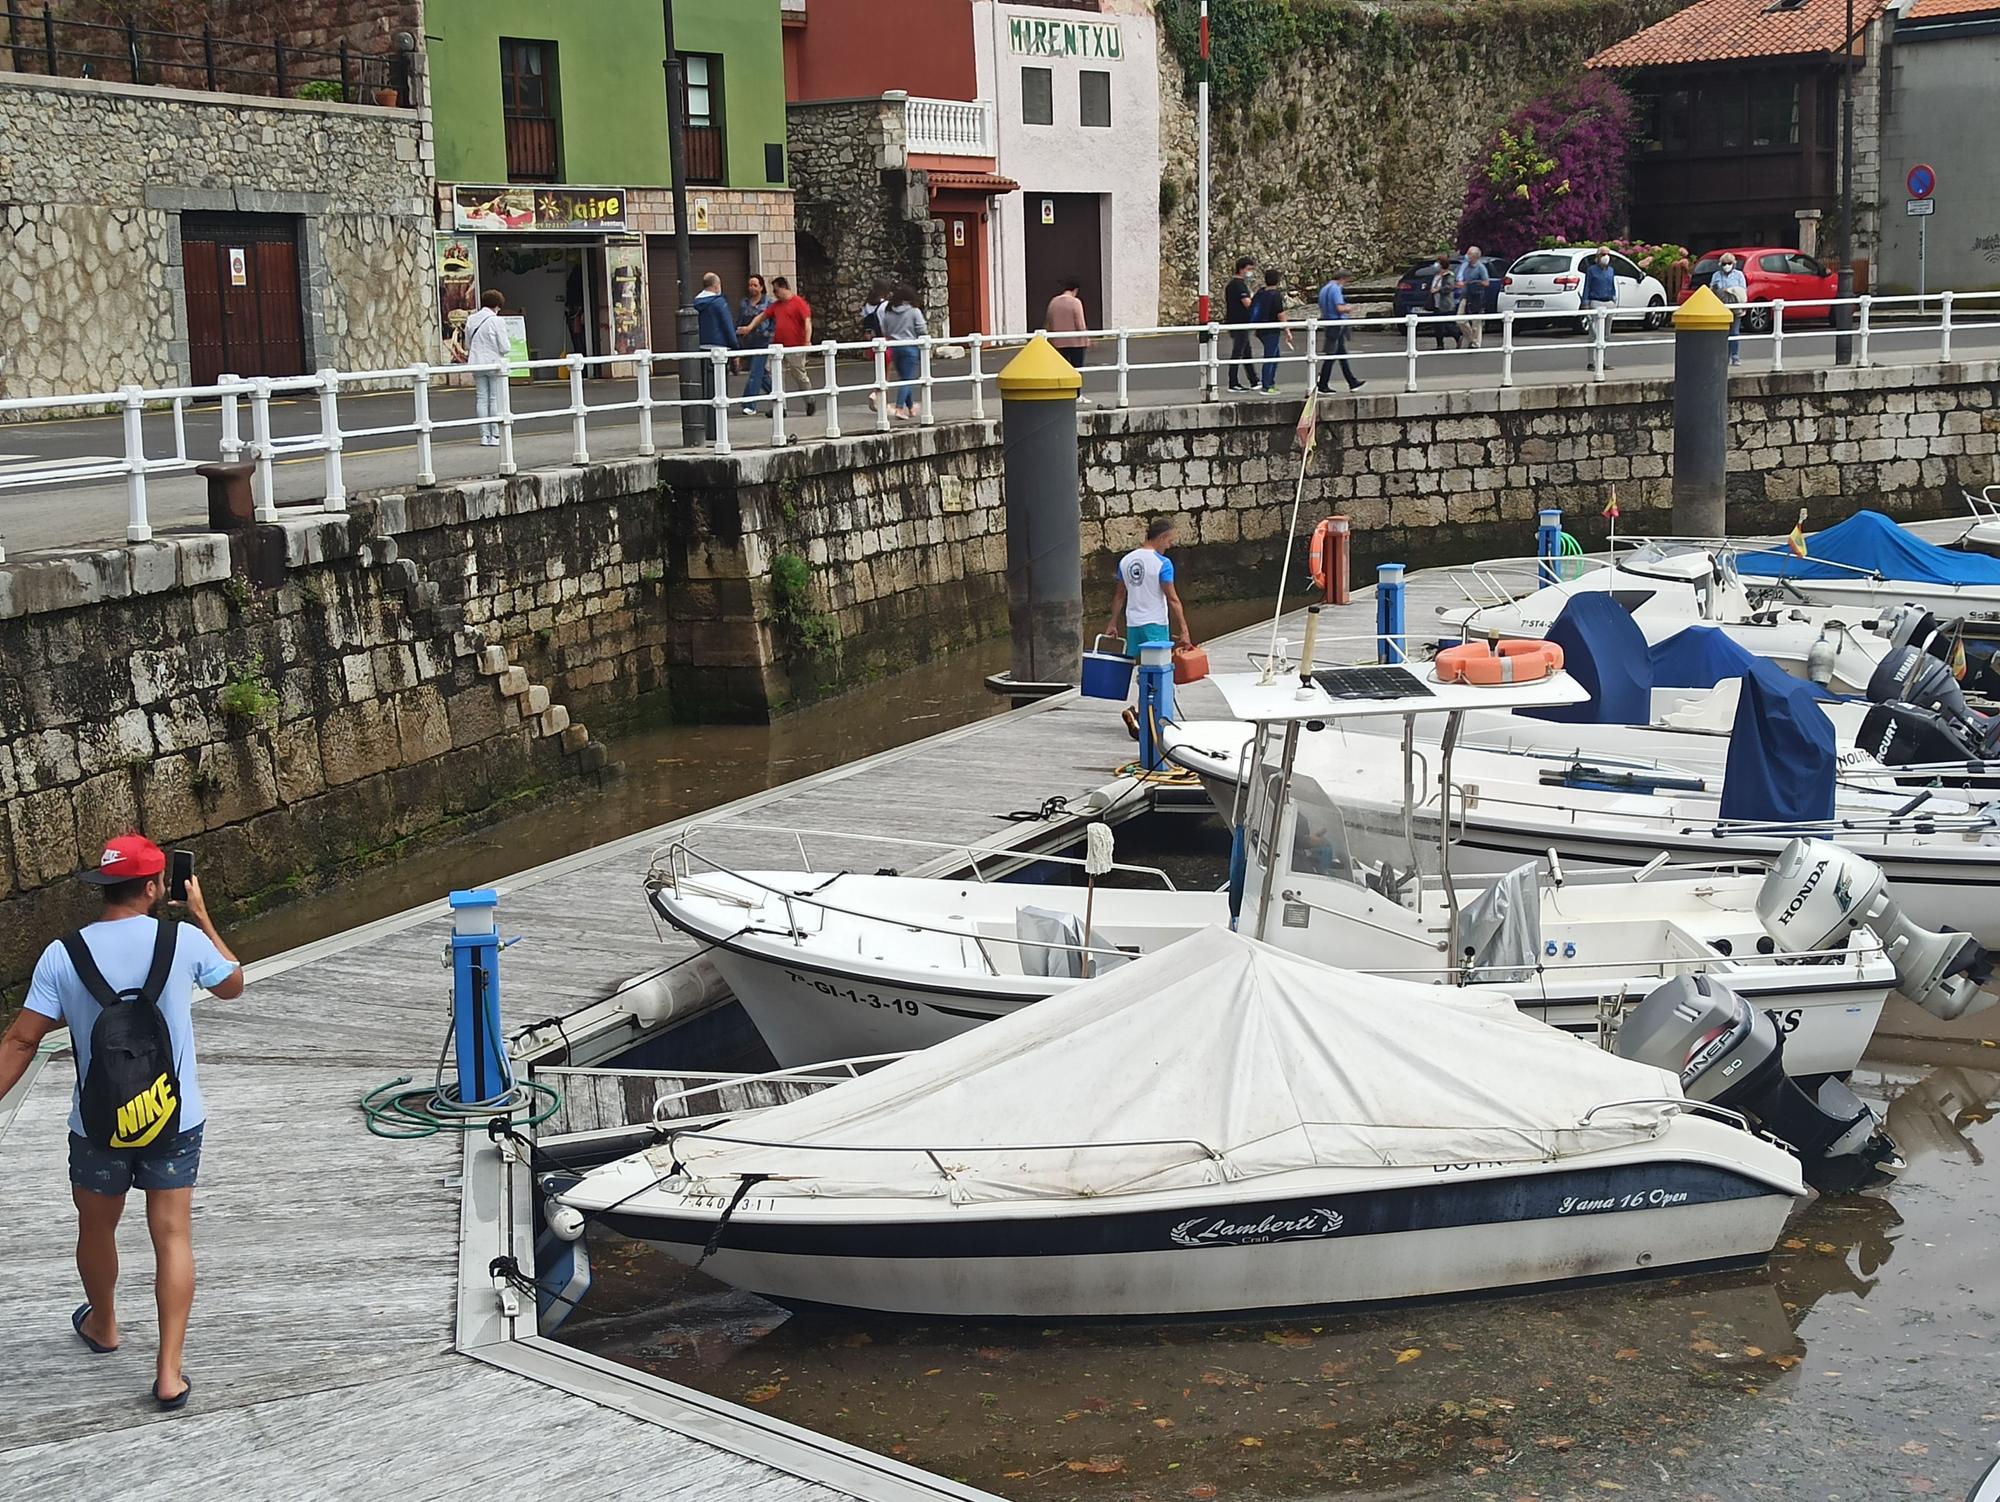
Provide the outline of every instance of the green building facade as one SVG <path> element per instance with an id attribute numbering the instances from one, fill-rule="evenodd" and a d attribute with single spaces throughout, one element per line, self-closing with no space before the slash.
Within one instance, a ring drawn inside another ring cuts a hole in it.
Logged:
<path id="1" fill-rule="evenodd" d="M 446 347 L 483 290 L 499 288 L 533 358 L 616 355 L 670 344 L 675 297 L 663 13 L 661 0 L 424 0 L 424 47 L 438 186 L 440 340 Z M 786 183 L 784 78 L 779 0 L 673 0 L 675 40 L 687 74 L 687 190 L 696 276 L 714 270 L 734 298 L 748 273 L 791 274 L 795 265 L 791 193 Z"/>

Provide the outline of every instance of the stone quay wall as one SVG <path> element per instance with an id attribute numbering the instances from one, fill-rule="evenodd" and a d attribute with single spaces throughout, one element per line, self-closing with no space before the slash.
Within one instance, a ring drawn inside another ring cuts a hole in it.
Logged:
<path id="1" fill-rule="evenodd" d="M 107 392 L 127 384 L 168 388 L 191 379 L 180 217 L 186 213 L 270 214 L 297 218 L 305 365 L 359 370 L 392 368 L 432 357 L 434 286 L 429 198 L 432 166 L 428 121 L 413 110 L 219 94 L 0 72 L 0 269 L 0 394 L 15 396 Z"/>

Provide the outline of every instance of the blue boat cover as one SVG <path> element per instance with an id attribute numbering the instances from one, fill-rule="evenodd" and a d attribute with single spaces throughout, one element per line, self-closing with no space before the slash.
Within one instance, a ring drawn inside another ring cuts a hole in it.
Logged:
<path id="1" fill-rule="evenodd" d="M 1789 676 L 1769 661 L 1754 658 L 1745 672 L 1728 750 L 1719 811 L 1723 819 L 1788 823 L 1829 820 L 1834 816 L 1836 753 L 1832 724 L 1818 705 L 1819 692 L 1812 684 Z"/>
<path id="2" fill-rule="evenodd" d="M 1649 654 L 1655 687 L 1708 688 L 1728 678 L 1742 676 L 1758 658 L 1719 628 L 1694 625 L 1652 645 Z"/>
<path id="3" fill-rule="evenodd" d="M 1573 595 L 1545 634 L 1545 639 L 1563 648 L 1565 670 L 1590 692 L 1591 700 L 1571 705 L 1519 712 L 1525 715 L 1552 721 L 1640 725 L 1650 722 L 1653 678 L 1645 636 L 1628 611 L 1604 591 L 1581 591 Z"/>
<path id="4" fill-rule="evenodd" d="M 1831 580 L 1870 577 L 1944 585 L 2000 585 L 2000 558 L 1944 548 L 1921 539 L 1878 511 L 1864 510 L 1845 521 L 1810 537 L 1805 558 L 1793 557 L 1781 543 L 1774 550 L 1740 555 L 1736 562 L 1742 575 Z"/>

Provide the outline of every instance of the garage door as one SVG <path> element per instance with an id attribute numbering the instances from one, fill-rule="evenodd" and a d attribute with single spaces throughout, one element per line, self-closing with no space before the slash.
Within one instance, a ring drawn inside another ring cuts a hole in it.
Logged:
<path id="1" fill-rule="evenodd" d="M 755 268 L 756 237 L 747 235 L 696 234 L 691 236 L 691 256 L 694 287 L 689 294 L 699 290 L 702 274 L 712 271 L 721 278 L 723 290 L 733 306 L 741 296 L 746 278 Z M 677 284 L 673 237 L 656 234 L 647 238 L 648 297 L 653 348 L 672 348 Z"/>

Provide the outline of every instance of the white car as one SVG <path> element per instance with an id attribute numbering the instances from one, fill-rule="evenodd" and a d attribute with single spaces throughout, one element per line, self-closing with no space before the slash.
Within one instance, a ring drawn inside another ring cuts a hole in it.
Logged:
<path id="1" fill-rule="evenodd" d="M 1589 332 L 1589 321 L 1580 316 L 1584 266 L 1597 253 L 1593 247 L 1533 250 L 1513 262 L 1503 280 L 1496 311 L 1528 315 L 1553 315 L 1573 323 L 1581 332 Z M 1666 327 L 1670 314 L 1664 285 L 1624 256 L 1612 251 L 1610 258 L 1617 289 L 1617 310 L 1612 319 L 1613 324 L 1641 323 L 1650 330 Z"/>

